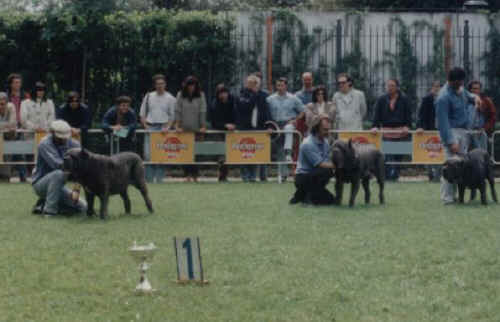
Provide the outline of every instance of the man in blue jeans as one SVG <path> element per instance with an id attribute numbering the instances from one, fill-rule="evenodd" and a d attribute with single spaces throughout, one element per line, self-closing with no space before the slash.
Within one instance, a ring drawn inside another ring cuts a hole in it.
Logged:
<path id="1" fill-rule="evenodd" d="M 64 155 L 66 151 L 72 148 L 79 148 L 80 144 L 71 138 L 71 128 L 67 122 L 60 120 L 56 120 L 51 123 L 50 128 L 50 134 L 43 138 L 37 149 L 37 160 L 33 175 L 33 189 L 40 199 L 37 204 L 38 208 L 34 210 L 34 213 L 41 213 L 47 216 L 53 216 L 63 212 L 73 212 L 71 213 L 86 212 L 87 206 L 84 201 L 79 199 L 79 189 L 68 189 L 65 185 L 67 177 L 63 171 L 64 159 Z"/>
<path id="2" fill-rule="evenodd" d="M 448 74 L 448 82 L 440 91 L 436 101 L 436 114 L 438 129 L 440 133 L 441 141 L 445 148 L 446 160 L 456 155 L 466 155 L 470 144 L 471 136 L 468 130 L 470 124 L 469 111 L 469 105 L 474 103 L 477 107 L 481 105 L 481 100 L 476 96 L 464 89 L 465 71 L 461 68 L 455 67 Z M 441 200 L 447 205 L 455 202 L 456 185 L 450 183 L 441 176 Z"/>

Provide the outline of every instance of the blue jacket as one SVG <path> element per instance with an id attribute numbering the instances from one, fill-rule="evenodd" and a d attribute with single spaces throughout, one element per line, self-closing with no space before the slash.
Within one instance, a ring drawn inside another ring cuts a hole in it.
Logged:
<path id="1" fill-rule="evenodd" d="M 251 120 L 252 118 L 252 113 L 254 106 L 257 106 L 258 114 L 257 127 L 253 130 L 264 130 L 266 127 L 265 123 L 271 119 L 269 107 L 266 101 L 267 95 L 264 91 L 259 91 L 256 93 L 244 87 L 240 92 L 240 96 L 236 99 L 235 110 L 235 115 L 236 125 L 238 130 L 252 130 Z"/>
<path id="2" fill-rule="evenodd" d="M 450 145 L 458 142 L 456 140 L 452 134 L 452 129 L 457 128 L 466 129 L 470 127 L 470 120 L 469 105 L 474 103 L 474 96 L 464 89 L 461 94 L 457 94 L 455 90 L 446 84 L 440 91 L 435 103 L 436 107 L 437 124 L 443 144 Z"/>
<path id="3" fill-rule="evenodd" d="M 46 175 L 55 170 L 62 169 L 64 162 L 64 155 L 66 151 L 72 148 L 79 148 L 80 144 L 76 141 L 72 139 L 67 140 L 66 144 L 61 146 L 56 146 L 52 139 L 52 135 L 50 134 L 43 138 L 37 148 L 37 157 L 36 164 L 33 175 L 33 184 Z"/>
<path id="4" fill-rule="evenodd" d="M 127 138 L 130 138 L 134 136 L 137 125 L 137 117 L 135 113 L 130 107 L 126 113 L 125 113 L 121 123 L 122 126 L 128 127 L 129 131 Z M 102 121 L 102 126 L 103 130 L 107 133 L 111 133 L 112 131 L 111 126 L 117 125 L 117 106 L 112 106 L 105 114 Z"/>

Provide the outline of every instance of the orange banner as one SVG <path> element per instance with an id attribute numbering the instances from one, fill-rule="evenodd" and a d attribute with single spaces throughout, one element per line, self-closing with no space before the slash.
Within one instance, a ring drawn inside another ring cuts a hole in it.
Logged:
<path id="1" fill-rule="evenodd" d="M 413 163 L 425 163 L 440 164 L 444 162 L 445 160 L 444 148 L 441 142 L 438 132 L 428 133 L 421 134 L 413 134 Z"/>
<path id="2" fill-rule="evenodd" d="M 167 133 L 155 132 L 150 134 L 151 138 L 150 142 L 151 162 L 168 163 L 190 163 L 194 162 L 194 151 L 195 137 L 194 133 Z"/>
<path id="3" fill-rule="evenodd" d="M 366 145 L 371 145 L 377 149 L 381 149 L 381 139 L 382 137 L 380 133 L 372 134 L 374 133 L 360 132 L 342 132 L 344 133 L 339 133 L 339 139 L 346 141 L 350 139 L 352 139 L 353 144 Z"/>
<path id="4" fill-rule="evenodd" d="M 226 134 L 226 163 L 232 163 L 249 164 L 254 163 L 258 164 L 261 163 L 269 163 L 271 160 L 271 148 L 270 135 L 267 133 L 253 133 L 230 133 Z"/>

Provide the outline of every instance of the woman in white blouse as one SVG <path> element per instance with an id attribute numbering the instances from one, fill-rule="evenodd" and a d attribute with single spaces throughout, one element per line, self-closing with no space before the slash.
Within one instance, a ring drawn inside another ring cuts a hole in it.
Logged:
<path id="1" fill-rule="evenodd" d="M 21 107 L 21 123 L 23 128 L 26 129 L 38 132 L 48 131 L 51 122 L 55 120 L 55 109 L 53 101 L 46 97 L 46 88 L 45 84 L 41 82 L 37 82 L 35 86 L 34 97 L 33 99 L 27 99 L 22 102 Z"/>

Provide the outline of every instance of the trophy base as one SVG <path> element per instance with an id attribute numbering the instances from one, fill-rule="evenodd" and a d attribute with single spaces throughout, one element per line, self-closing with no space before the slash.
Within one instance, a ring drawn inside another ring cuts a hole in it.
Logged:
<path id="1" fill-rule="evenodd" d="M 147 279 L 144 279 L 143 281 L 136 286 L 135 291 L 136 293 L 143 294 L 150 294 L 156 291 L 156 289 L 152 289 L 151 285 Z"/>

